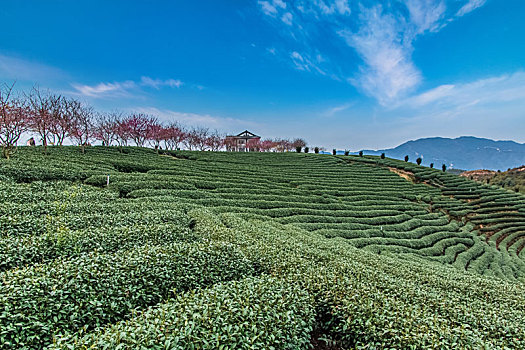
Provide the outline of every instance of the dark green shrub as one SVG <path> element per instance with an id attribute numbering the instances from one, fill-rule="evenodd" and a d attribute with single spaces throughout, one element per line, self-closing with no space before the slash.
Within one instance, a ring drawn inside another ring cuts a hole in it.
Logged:
<path id="1" fill-rule="evenodd" d="M 419 156 L 416 160 L 417 165 L 421 165 L 422 161 L 422 160 Z"/>
<path id="2" fill-rule="evenodd" d="M 180 243 L 134 249 L 124 253 L 108 254 L 92 253 L 68 260 L 60 261 L 46 265 L 8 271 L 2 277 L 4 282 L 0 286 L 0 313 L 2 320 L 0 324 L 0 332 L 3 344 L 9 343 L 14 348 L 42 348 L 51 343 L 54 334 L 66 334 L 83 330 L 92 330 L 99 326 L 121 320 L 135 310 L 146 308 L 175 295 L 175 293 L 203 286 L 240 278 L 255 274 L 252 265 L 235 247 L 218 243 L 192 244 Z"/>
<path id="3" fill-rule="evenodd" d="M 363 151 L 359 151 L 359 156 L 362 157 L 363 157 Z"/>
<path id="4" fill-rule="evenodd" d="M 445 164 L 443 164 L 442 167 L 442 171 L 445 172 L 447 168 Z"/>
<path id="5" fill-rule="evenodd" d="M 404 161 L 407 162 L 408 162 L 409 158 L 409 157 L 407 154 L 404 158 Z"/>
<path id="6" fill-rule="evenodd" d="M 434 163 L 430 163 L 430 168 L 434 168 Z"/>
<path id="7" fill-rule="evenodd" d="M 318 154 L 319 152 L 319 147 L 315 147 L 314 150 L 315 154 Z"/>
<path id="8" fill-rule="evenodd" d="M 336 151 L 337 153 L 336 149 L 333 149 L 332 154 L 335 155 L 336 155 Z"/>
<path id="9" fill-rule="evenodd" d="M 299 153 L 301 153 L 301 147 L 299 146 L 296 147 L 296 152 Z"/>
<path id="10" fill-rule="evenodd" d="M 304 153 L 309 153 L 309 147 L 305 147 L 304 149 Z"/>
<path id="11" fill-rule="evenodd" d="M 349 155 L 349 151 L 347 150 L 345 150 L 344 155 L 347 156 Z"/>
<path id="12" fill-rule="evenodd" d="M 148 348 L 195 349 L 308 349 L 311 341 L 311 335 L 315 322 L 315 309 L 314 300 L 300 284 L 269 277 L 256 278 L 250 277 L 243 280 L 217 284 L 210 288 L 182 294 L 170 301 L 150 310 L 127 322 L 121 322 L 98 333 L 93 333 L 75 342 L 76 348 L 95 348 L 144 349 Z M 63 346 L 67 348 L 69 344 L 65 342 Z"/>
<path id="13" fill-rule="evenodd" d="M 381 159 L 385 159 L 385 153 L 382 153 L 381 155 Z"/>

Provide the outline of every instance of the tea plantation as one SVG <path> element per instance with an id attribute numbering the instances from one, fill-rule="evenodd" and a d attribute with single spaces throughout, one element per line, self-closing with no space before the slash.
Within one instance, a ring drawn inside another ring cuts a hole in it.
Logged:
<path id="1" fill-rule="evenodd" d="M 339 156 L 293 153 L 160 152 L 145 148 L 89 147 L 83 155 L 77 147 L 51 147 L 47 156 L 38 148 L 21 147 L 11 159 L 0 162 L 0 349 L 16 349 L 417 349 L 428 348 L 525 349 L 525 196 L 415 164 L 377 157 Z"/>

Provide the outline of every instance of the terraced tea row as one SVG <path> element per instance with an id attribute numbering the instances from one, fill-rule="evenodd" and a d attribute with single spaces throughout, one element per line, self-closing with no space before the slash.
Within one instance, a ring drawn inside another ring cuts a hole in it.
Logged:
<path id="1" fill-rule="evenodd" d="M 177 152 L 160 155 L 149 149 L 90 147 L 83 156 L 74 148 L 52 148 L 45 158 L 36 150 L 22 148 L 13 159 L 0 165 L 0 281 L 0 348 L 135 348 L 142 346 L 162 348 L 306 348 L 329 340 L 341 348 L 524 348 L 523 262 L 510 243 L 512 231 L 498 243 L 477 234 L 476 227 L 501 225 L 498 234 L 520 220 L 520 204 L 514 204 L 513 216 L 501 212 L 501 203 L 510 200 L 506 192 L 472 193 L 460 182 L 447 184 L 440 171 L 423 170 L 419 181 L 415 170 L 405 170 L 408 180 L 391 171 L 412 165 L 388 160 L 383 164 L 375 158 L 341 157 L 307 154 L 248 154 L 200 152 Z"/>

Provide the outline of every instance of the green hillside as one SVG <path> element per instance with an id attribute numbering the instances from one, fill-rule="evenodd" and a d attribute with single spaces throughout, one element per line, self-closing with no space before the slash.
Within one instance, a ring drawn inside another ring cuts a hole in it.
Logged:
<path id="1" fill-rule="evenodd" d="M 1 348 L 106 349 L 166 348 L 171 349 L 223 349 L 473 348 L 525 348 L 525 195 L 486 185 L 451 174 L 395 160 L 366 157 L 287 153 L 166 152 L 162 154 L 143 148 L 89 147 L 84 155 L 75 147 L 50 148 L 47 156 L 38 148 L 21 148 L 12 159 L 0 161 L 0 320 Z"/>

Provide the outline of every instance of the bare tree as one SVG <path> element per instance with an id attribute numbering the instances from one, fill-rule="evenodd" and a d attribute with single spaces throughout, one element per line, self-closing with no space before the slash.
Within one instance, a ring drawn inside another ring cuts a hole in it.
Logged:
<path id="1" fill-rule="evenodd" d="M 307 144 L 305 140 L 301 138 L 297 138 L 292 141 L 292 148 L 302 148 L 306 147 Z"/>
<path id="2" fill-rule="evenodd" d="M 110 146 L 117 138 L 117 125 L 118 121 L 122 119 L 122 113 L 117 111 L 107 113 L 98 113 L 95 120 L 94 132 L 93 134 L 94 138 L 102 142 L 102 144 L 106 146 Z"/>
<path id="3" fill-rule="evenodd" d="M 133 113 L 125 119 L 129 129 L 131 138 L 135 143 L 138 147 L 143 147 L 148 136 L 148 129 L 152 122 L 152 118 L 145 114 L 141 113 Z"/>
<path id="4" fill-rule="evenodd" d="M 292 142 L 291 142 L 287 139 L 277 139 L 273 142 L 275 142 L 275 149 L 276 147 L 277 151 L 282 152 L 289 151 L 293 149 Z"/>
<path id="5" fill-rule="evenodd" d="M 206 144 L 208 148 L 212 151 L 219 151 L 224 145 L 224 137 L 216 130 L 215 129 L 206 139 Z"/>
<path id="6" fill-rule="evenodd" d="M 28 127 L 28 117 L 29 111 L 24 100 L 19 98 L 14 98 L 13 95 L 14 82 L 11 86 L 4 84 L 0 89 L 0 141 L 2 144 L 3 156 L 8 159 L 9 159 L 13 150 L 17 145 L 22 133 L 26 131 Z"/>
<path id="7" fill-rule="evenodd" d="M 131 131 L 130 127 L 128 123 L 128 119 L 127 117 L 125 118 L 120 118 L 116 121 L 115 128 L 115 132 L 116 140 L 122 152 L 122 146 L 127 146 L 129 141 L 131 138 Z"/>
<path id="8" fill-rule="evenodd" d="M 165 148 L 171 150 L 178 149 L 179 147 L 184 141 L 187 136 L 187 134 L 184 128 L 175 122 L 173 122 L 166 126 L 164 130 L 164 137 L 163 139 L 165 144 Z"/>
<path id="9" fill-rule="evenodd" d="M 69 99 L 66 103 L 66 109 L 68 114 L 69 112 L 72 122 L 69 131 L 72 138 L 77 141 L 77 143 L 81 148 L 82 153 L 85 153 L 85 148 L 93 137 L 94 125 L 93 121 L 95 112 L 91 106 L 84 106 L 81 102 L 75 99 Z"/>
<path id="10" fill-rule="evenodd" d="M 44 147 L 44 153 L 47 154 L 48 139 L 50 135 L 52 120 L 51 112 L 50 114 L 51 104 L 48 92 L 43 92 L 37 87 L 33 87 L 33 88 L 27 97 L 28 99 L 31 110 L 29 122 L 29 126 L 30 130 L 38 134 Z"/>
<path id="11" fill-rule="evenodd" d="M 66 100 L 63 96 L 59 95 L 52 94 L 48 96 L 50 119 L 48 142 L 57 145 L 62 146 L 64 141 L 69 135 L 68 135 L 71 122 L 72 122 L 70 116 L 66 111 Z"/>
<path id="12" fill-rule="evenodd" d="M 276 147 L 276 142 L 270 139 L 266 139 L 261 142 L 260 143 L 260 149 L 264 152 L 268 152 L 272 150 L 272 149 Z"/>
<path id="13" fill-rule="evenodd" d="M 207 143 L 207 139 L 210 133 L 208 128 L 200 127 L 194 127 L 190 129 L 184 142 L 190 151 L 194 148 L 201 151 L 205 151 L 208 147 Z"/>
<path id="14" fill-rule="evenodd" d="M 155 118 L 150 118 L 150 119 L 147 130 L 147 139 L 153 144 L 154 148 L 158 151 L 160 147 L 160 143 L 164 140 L 165 140 L 166 135 L 165 134 L 165 129 L 163 125 Z"/>

